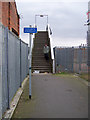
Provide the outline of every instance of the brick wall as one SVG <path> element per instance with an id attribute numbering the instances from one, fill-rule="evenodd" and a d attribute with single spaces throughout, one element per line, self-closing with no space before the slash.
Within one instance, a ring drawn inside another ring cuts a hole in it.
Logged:
<path id="1" fill-rule="evenodd" d="M 2 3 L 0 1 L 0 23 L 2 20 Z"/>
<path id="2" fill-rule="evenodd" d="M 8 2 L 3 2 L 2 5 L 2 24 L 6 27 L 8 27 L 8 15 L 9 17 L 8 13 L 9 15 L 8 6 Z"/>
<path id="3" fill-rule="evenodd" d="M 17 11 L 16 4 L 15 2 L 0 2 L 0 7 L 1 5 L 0 9 L 2 9 L 0 11 L 2 11 L 0 15 L 0 21 L 4 26 L 9 28 L 9 30 L 13 32 L 18 36 L 19 36 L 19 16 Z"/>

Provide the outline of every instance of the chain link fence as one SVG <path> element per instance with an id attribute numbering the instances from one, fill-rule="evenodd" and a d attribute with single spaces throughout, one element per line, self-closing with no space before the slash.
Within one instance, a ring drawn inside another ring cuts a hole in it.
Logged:
<path id="1" fill-rule="evenodd" d="M 87 65 L 88 56 L 87 47 L 82 46 L 82 47 L 80 46 L 78 47 L 70 47 L 66 48 L 62 47 L 59 48 L 59 47 L 54 48 L 55 60 L 55 69 L 56 73 L 63 72 L 68 72 L 83 73 L 87 73 L 88 71 L 88 63 Z"/>
<path id="2" fill-rule="evenodd" d="M 7 108 L 9 108 L 9 105 L 17 90 L 18 90 L 26 76 L 27 76 L 28 72 L 28 45 L 22 41 L 15 35 L 6 28 L 1 24 L 0 25 L 0 118 L 1 118 L 3 113 L 4 113 Z"/>

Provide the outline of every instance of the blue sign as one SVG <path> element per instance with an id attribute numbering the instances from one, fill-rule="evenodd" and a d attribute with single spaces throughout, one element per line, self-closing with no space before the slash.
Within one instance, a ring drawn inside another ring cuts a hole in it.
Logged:
<path id="1" fill-rule="evenodd" d="M 24 33 L 37 33 L 37 28 L 24 28 Z"/>

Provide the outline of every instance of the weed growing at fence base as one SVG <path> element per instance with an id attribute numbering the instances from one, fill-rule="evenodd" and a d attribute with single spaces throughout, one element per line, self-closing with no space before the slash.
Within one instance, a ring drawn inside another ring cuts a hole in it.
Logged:
<path id="1" fill-rule="evenodd" d="M 79 77 L 88 81 L 88 74 L 86 73 L 87 74 L 83 73 L 85 74 L 80 74 Z"/>
<path id="2" fill-rule="evenodd" d="M 57 73 L 53 75 L 60 76 L 64 76 L 62 77 L 67 76 L 74 76 L 76 74 L 74 73 L 63 72 L 59 72 L 61 73 Z M 81 73 L 83 74 L 78 74 L 78 78 L 79 77 L 87 81 L 88 81 L 88 74 L 86 73 Z"/>
<path id="3" fill-rule="evenodd" d="M 53 75 L 60 76 L 65 76 L 70 75 L 68 76 L 73 75 L 75 74 L 73 73 L 63 72 L 59 72 L 61 73 L 57 73 Z"/>

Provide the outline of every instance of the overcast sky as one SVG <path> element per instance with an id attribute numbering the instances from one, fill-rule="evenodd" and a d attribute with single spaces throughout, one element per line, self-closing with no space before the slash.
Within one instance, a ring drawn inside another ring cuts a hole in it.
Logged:
<path id="1" fill-rule="evenodd" d="M 84 26 L 84 24 L 87 20 L 87 16 L 86 14 L 88 10 L 88 0 L 79 0 L 79 2 L 75 0 L 55 0 L 56 1 L 48 0 L 42 0 L 42 3 L 41 0 L 16 0 L 18 11 L 21 17 L 20 24 L 21 25 L 20 30 L 20 36 L 24 42 L 29 43 L 29 35 L 23 33 L 23 28 L 27 26 L 27 28 L 30 24 L 33 26 L 35 24 L 35 15 L 40 14 L 44 14 L 48 15 L 49 19 L 49 24 L 52 30 L 52 45 L 55 46 L 77 46 L 81 44 L 86 44 L 87 30 L 87 26 Z M 38 21 L 36 21 L 39 30 L 43 29 L 44 30 L 47 23 L 47 17 L 42 18 L 38 17 L 36 19 Z"/>

